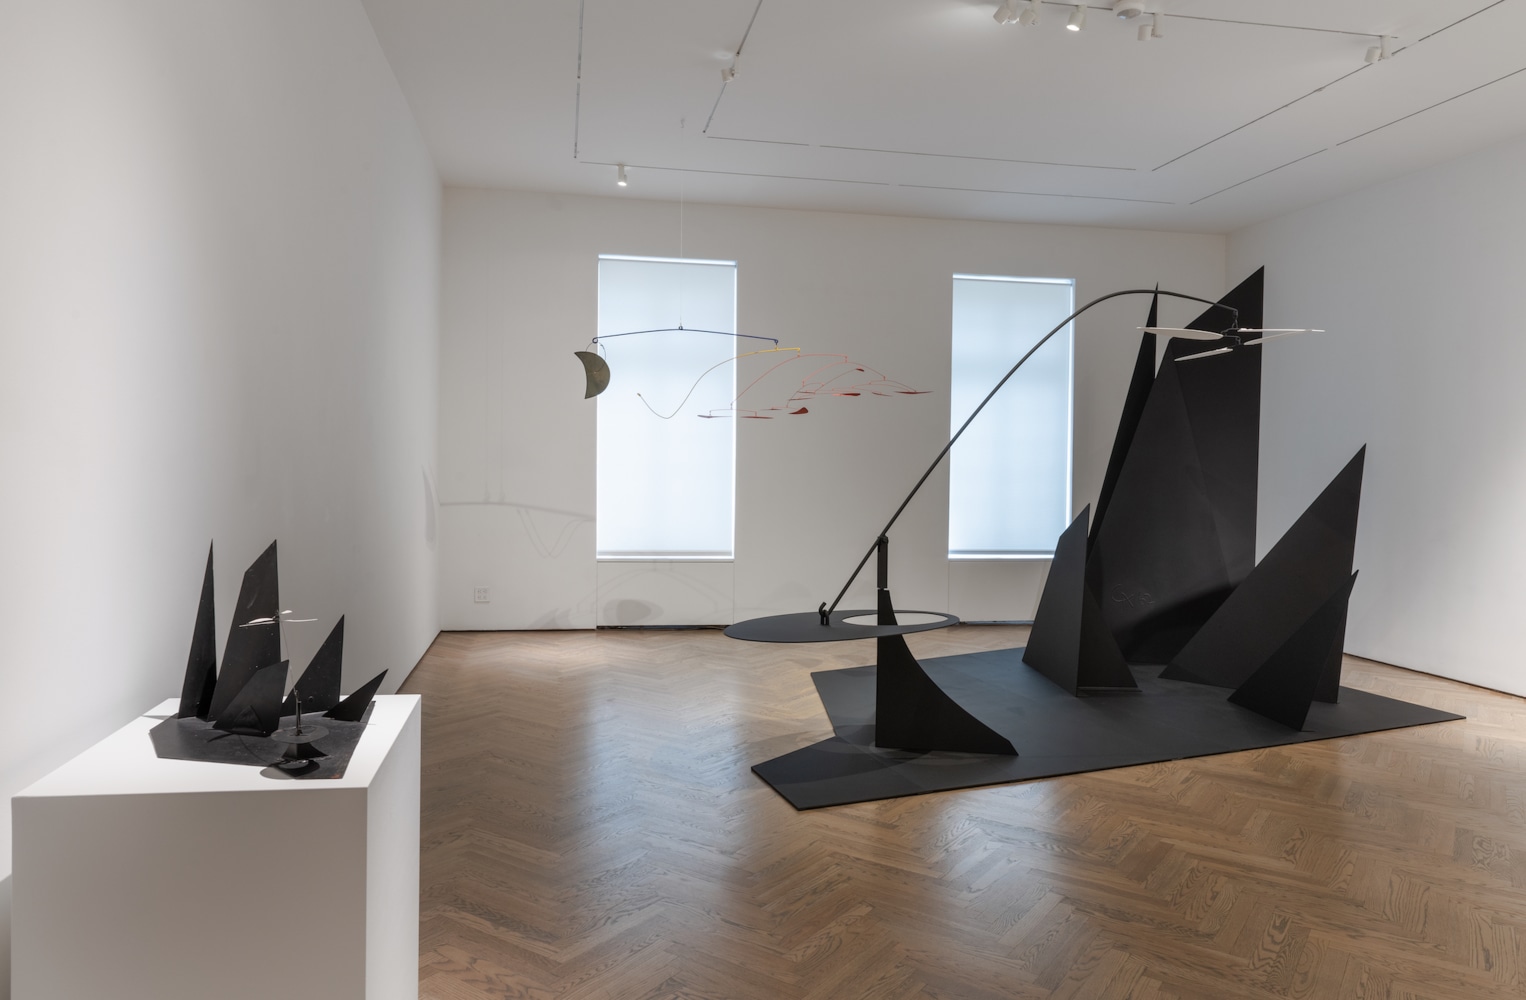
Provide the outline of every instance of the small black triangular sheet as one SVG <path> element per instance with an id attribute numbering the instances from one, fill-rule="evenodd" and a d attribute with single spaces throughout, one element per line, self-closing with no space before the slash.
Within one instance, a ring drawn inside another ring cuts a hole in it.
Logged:
<path id="1" fill-rule="evenodd" d="M 362 720 L 366 709 L 370 704 L 388 671 L 384 670 L 369 681 L 336 706 L 325 713 L 325 717 L 341 721 L 358 722 Z"/>
<path id="2" fill-rule="evenodd" d="M 941 750 L 1016 756 L 1017 752 L 1010 741 L 987 726 L 961 705 L 928 676 L 900 635 L 878 637 L 875 689 L 876 717 L 875 746 L 918 751 Z M 889 590 L 882 585 L 878 591 L 877 605 L 880 623 L 895 623 L 895 609 Z"/>
<path id="3" fill-rule="evenodd" d="M 1141 336 L 1133 372 L 1116 433 L 1114 443 L 1097 502 L 1096 517 L 1092 522 L 1088 539 L 1088 553 L 1106 516 L 1123 464 L 1138 428 L 1155 377 L 1156 363 L 1156 335 L 1145 331 Z M 1158 326 L 1158 294 L 1152 299 L 1145 326 L 1150 327 Z"/>
<path id="4" fill-rule="evenodd" d="M 1349 600 L 1342 605 L 1342 616 L 1336 631 L 1336 639 L 1332 644 L 1328 654 L 1327 661 L 1314 696 L 1314 700 L 1333 704 L 1338 703 L 1341 686 L 1343 661 Z"/>
<path id="5" fill-rule="evenodd" d="M 1076 695 L 1084 688 L 1137 689 L 1137 684 L 1085 583 L 1088 508 L 1083 510 L 1059 537 L 1023 657 L 1024 661 L 1060 687 Z"/>
<path id="6" fill-rule="evenodd" d="M 1166 344 L 1166 360 L 1156 373 L 1103 516 L 1093 534 L 1088 560 L 1088 581 L 1109 628 L 1128 661 L 1136 663 L 1168 663 L 1253 568 L 1255 551 L 1261 355 L 1253 349 L 1178 364 L 1174 359 L 1204 350 L 1204 342 L 1171 338 Z M 1238 309 L 1241 325 L 1260 326 L 1264 273 L 1258 270 L 1220 300 Z M 1229 310 L 1214 305 L 1186 326 L 1219 332 L 1234 320 Z"/>
<path id="7" fill-rule="evenodd" d="M 937 750 L 1017 756 L 1017 751 L 1010 741 L 983 723 L 951 697 L 928 676 L 908 648 L 902 635 L 877 637 L 875 746 L 916 751 Z"/>
<path id="8" fill-rule="evenodd" d="M 1357 574 L 1353 575 L 1239 687 L 1230 695 L 1228 700 L 1296 730 L 1303 728 L 1310 707 L 1328 670 L 1331 649 L 1339 650 L 1343 644 L 1343 630 L 1349 599 Z"/>
<path id="9" fill-rule="evenodd" d="M 245 572 L 224 650 L 222 669 L 210 708 L 210 717 L 221 717 L 232 698 L 245 686 L 258 670 L 281 659 L 279 625 L 275 620 L 279 614 L 277 555 L 276 542 L 272 543 Z M 271 623 L 251 626 L 245 624 L 256 619 L 271 619 Z"/>
<path id="10" fill-rule="evenodd" d="M 1270 550 L 1255 569 L 1162 673 L 1161 678 L 1238 688 L 1352 575 L 1365 446 L 1351 459 Z M 1328 682 L 1321 689 L 1324 694 L 1333 695 Z"/>
<path id="11" fill-rule="evenodd" d="M 341 697 L 341 681 L 344 628 L 344 618 L 342 615 L 288 695 L 282 706 L 282 715 L 293 715 L 296 710 L 295 695 L 300 694 L 303 712 L 324 712 L 338 705 Z"/>
<path id="12" fill-rule="evenodd" d="M 195 717 L 204 720 L 208 718 L 216 682 L 216 660 L 213 549 L 209 547 L 203 582 L 178 712 L 180 718 Z"/>
<path id="13" fill-rule="evenodd" d="M 268 736 L 279 727 L 281 699 L 285 684 L 288 665 L 286 660 L 257 669 L 243 688 L 232 697 L 223 712 L 214 718 L 214 728 L 236 734 Z"/>

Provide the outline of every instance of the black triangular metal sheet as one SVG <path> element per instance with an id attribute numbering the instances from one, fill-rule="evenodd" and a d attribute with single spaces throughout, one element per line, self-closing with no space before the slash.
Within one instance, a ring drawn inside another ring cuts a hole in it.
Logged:
<path id="1" fill-rule="evenodd" d="M 1142 333 L 1134 367 L 1097 503 L 1096 516 L 1092 522 L 1088 539 L 1088 553 L 1095 542 L 1097 534 L 1107 514 L 1123 464 L 1138 428 L 1155 377 L 1157 340 L 1156 335 L 1146 332 Z M 1158 294 L 1152 298 L 1146 322 L 1147 327 L 1158 326 Z"/>
<path id="2" fill-rule="evenodd" d="M 1137 688 L 1136 684 L 1087 587 L 1085 577 L 1088 507 L 1083 510 L 1057 540 L 1051 567 L 1042 592 L 1023 660 L 1062 689 L 1078 694 L 1084 688 Z"/>
<path id="3" fill-rule="evenodd" d="M 1239 688 L 1352 574 L 1365 452 L 1364 446 L 1320 493 L 1186 647 L 1175 656 L 1161 677 Z M 1328 680 L 1320 689 L 1329 694 Z"/>
<path id="4" fill-rule="evenodd" d="M 936 750 L 1017 756 L 1017 751 L 1010 741 L 976 718 L 931 680 L 911 653 L 901 635 L 877 638 L 876 707 L 875 746 L 918 751 Z"/>
<path id="5" fill-rule="evenodd" d="M 1327 655 L 1327 660 L 1314 695 L 1316 701 L 1334 704 L 1339 702 L 1341 686 L 1345 639 L 1349 606 L 1349 600 L 1342 605 L 1341 618 L 1337 629 L 1335 638 Z"/>
<path id="6" fill-rule="evenodd" d="M 194 717 L 204 720 L 208 718 L 216 682 L 215 604 L 213 548 L 210 544 L 203 582 L 177 717 L 185 718 Z"/>
<path id="7" fill-rule="evenodd" d="M 1174 358 L 1202 350 L 1201 342 L 1168 340 L 1165 361 L 1156 374 L 1103 519 L 1094 535 L 1086 574 L 1104 619 L 1130 663 L 1167 663 L 1209 619 L 1254 563 L 1256 473 L 1259 438 L 1260 357 L 1252 349 L 1179 365 Z M 1222 299 L 1238 308 L 1243 325 L 1260 325 L 1263 272 L 1258 271 Z M 1215 305 L 1189 324 L 1190 328 L 1220 330 L 1232 323 L 1231 313 Z"/>
<path id="8" fill-rule="evenodd" d="M 1138 690 L 1138 683 L 1106 625 L 1093 594 L 1083 586 L 1082 591 L 1082 612 L 1080 632 L 1080 664 L 1078 674 L 1078 687 L 1082 690 Z"/>
<path id="9" fill-rule="evenodd" d="M 1230 695 L 1228 700 L 1296 730 L 1301 730 L 1327 667 L 1329 650 L 1341 644 L 1341 631 L 1356 574 L 1352 574 L 1247 680 Z"/>
<path id="10" fill-rule="evenodd" d="M 257 670 L 281 660 L 279 624 L 275 620 L 279 614 L 277 543 L 273 542 L 245 572 L 224 650 L 222 667 L 209 711 L 212 718 L 222 717 L 231 699 L 249 682 Z M 244 623 L 261 618 L 272 619 L 271 623 L 246 627 Z"/>
<path id="11" fill-rule="evenodd" d="M 1024 662 L 1061 688 L 1078 694 L 1081 653 L 1082 595 L 1085 590 L 1085 540 L 1089 508 L 1084 509 L 1059 536 L 1040 597 L 1023 656 Z"/>
<path id="12" fill-rule="evenodd" d="M 334 707 L 325 713 L 325 717 L 343 721 L 355 722 L 360 721 L 388 672 L 384 670 Z"/>
<path id="13" fill-rule="evenodd" d="M 339 704 L 341 696 L 344 618 L 342 615 L 282 704 L 282 716 L 294 714 L 296 710 L 295 694 L 301 694 L 303 712 L 324 712 Z"/>
<path id="14" fill-rule="evenodd" d="M 1229 593 L 1231 587 L 1180 387 L 1180 365 L 1168 364 L 1159 371 L 1124 465 L 1108 513 L 1089 555 L 1088 572 L 1104 620 L 1127 660 L 1141 663 L 1165 662 L 1186 643 Z"/>
<path id="15" fill-rule="evenodd" d="M 248 681 L 230 700 L 222 712 L 215 716 L 213 724 L 215 729 L 235 733 L 268 736 L 279 727 L 281 698 L 285 685 L 288 665 L 287 660 L 255 669 Z"/>
<path id="16" fill-rule="evenodd" d="M 1165 364 L 1178 368 L 1182 392 L 1215 521 L 1224 563 L 1232 585 L 1246 578 L 1255 564 L 1262 351 L 1258 348 L 1244 349 L 1202 360 L 1177 364 L 1175 358 L 1203 351 L 1203 342 L 1173 339 L 1167 345 Z M 1258 269 L 1220 300 L 1238 309 L 1241 327 L 1262 327 L 1264 269 Z M 1220 331 L 1234 321 L 1229 311 L 1216 306 L 1210 308 L 1186 326 L 1190 329 Z"/>

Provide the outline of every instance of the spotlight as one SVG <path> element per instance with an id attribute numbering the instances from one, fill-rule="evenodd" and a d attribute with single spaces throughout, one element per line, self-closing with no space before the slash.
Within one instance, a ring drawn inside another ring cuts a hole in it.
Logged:
<path id="1" fill-rule="evenodd" d="M 1013 22 L 1017 19 L 1016 7 L 1017 0 L 1004 0 L 998 7 L 994 15 L 995 21 L 999 24 L 1005 24 Z"/>
<path id="2" fill-rule="evenodd" d="M 622 187 L 628 186 L 626 167 L 623 163 L 617 165 L 617 178 L 616 182 L 617 186 Z"/>
<path id="3" fill-rule="evenodd" d="M 1144 14 L 1146 9 L 1143 0 L 1116 0 L 1112 8 L 1116 17 L 1121 20 L 1132 20 Z"/>
<path id="4" fill-rule="evenodd" d="M 1148 41 L 1152 36 L 1152 29 L 1150 25 L 1146 24 L 1140 24 L 1137 33 L 1137 39 L 1141 42 Z"/>
<path id="5" fill-rule="evenodd" d="M 1039 23 L 1040 13 L 1039 4 L 1039 0 L 1029 0 L 1028 6 L 1024 9 L 1018 19 L 1020 24 L 1025 25 L 1034 25 Z"/>
<path id="6" fill-rule="evenodd" d="M 1158 39 L 1163 37 L 1163 29 L 1165 18 L 1163 13 L 1157 12 L 1153 14 L 1153 22 L 1151 29 L 1150 37 Z"/>
<path id="7" fill-rule="evenodd" d="M 1076 6 L 1066 25 L 1067 29 L 1074 32 L 1079 32 L 1085 28 L 1087 20 L 1087 6 L 1084 2 Z"/>
<path id="8" fill-rule="evenodd" d="M 737 72 L 737 57 L 733 56 L 729 65 L 725 67 L 721 70 L 721 77 L 724 83 L 730 83 L 736 78 Z"/>
<path id="9" fill-rule="evenodd" d="M 1383 35 L 1379 37 L 1379 44 L 1368 49 L 1366 55 L 1366 62 L 1370 64 L 1388 59 L 1392 57 L 1391 45 L 1394 40 L 1393 36 Z"/>

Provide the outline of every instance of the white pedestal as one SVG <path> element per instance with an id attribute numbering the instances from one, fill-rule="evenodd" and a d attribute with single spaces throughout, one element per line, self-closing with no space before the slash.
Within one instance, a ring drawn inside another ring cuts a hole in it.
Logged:
<path id="1" fill-rule="evenodd" d="M 271 780 L 257 768 L 157 758 L 147 733 L 178 705 L 167 701 L 13 798 L 12 1000 L 269 1000 L 273 997 L 336 1000 L 416 1000 L 418 994 L 420 701 L 417 695 L 378 696 L 367 727 L 342 780 Z"/>

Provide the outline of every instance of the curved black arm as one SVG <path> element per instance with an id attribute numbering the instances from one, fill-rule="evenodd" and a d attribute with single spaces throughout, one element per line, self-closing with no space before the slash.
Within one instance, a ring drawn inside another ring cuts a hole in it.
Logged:
<path id="1" fill-rule="evenodd" d="M 1158 289 L 1133 289 L 1113 292 L 1092 300 L 1068 316 L 1036 343 L 1008 370 L 954 434 L 919 479 L 880 532 L 829 607 L 824 601 L 818 609 L 823 626 L 828 624 L 830 616 L 904 510 L 971 423 L 995 395 L 1027 360 L 1053 336 L 1091 308 L 1113 298 L 1130 295 L 1158 295 L 1193 301 L 1224 309 L 1232 315 L 1229 329 L 1237 329 L 1239 325 L 1239 314 L 1236 308 L 1221 302 L 1181 293 Z"/>

